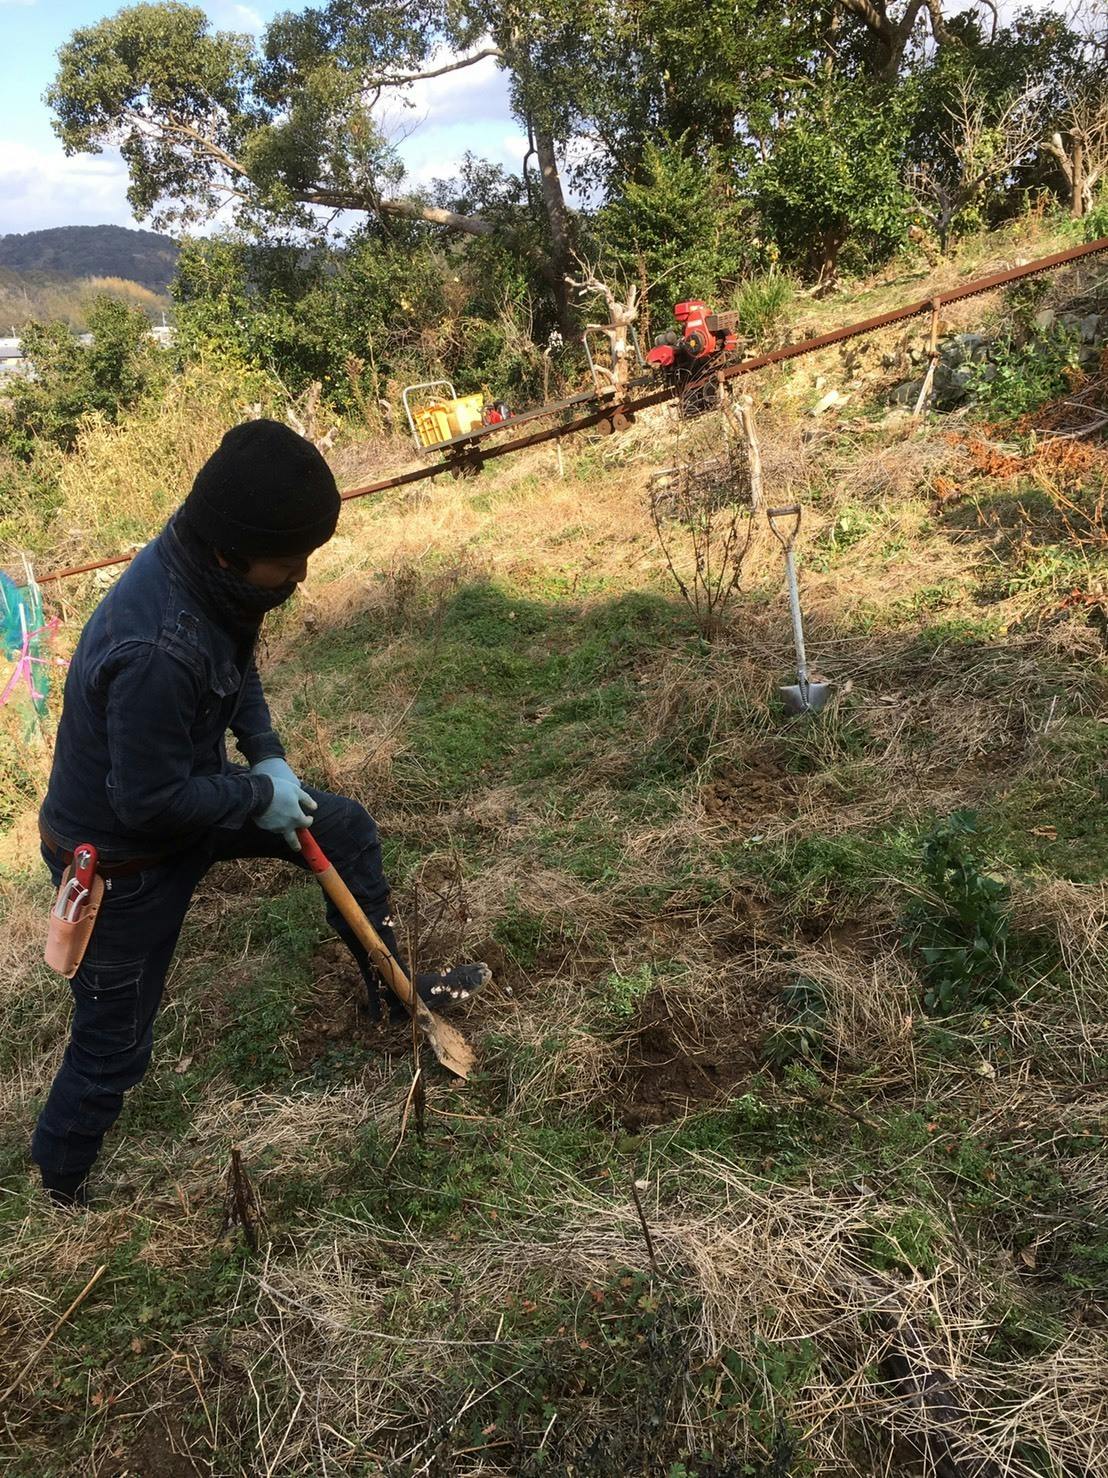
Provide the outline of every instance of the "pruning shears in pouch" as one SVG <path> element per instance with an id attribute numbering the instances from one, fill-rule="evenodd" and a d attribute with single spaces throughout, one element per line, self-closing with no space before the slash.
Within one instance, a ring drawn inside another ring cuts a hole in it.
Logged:
<path id="1" fill-rule="evenodd" d="M 95 876 L 98 857 L 97 849 L 90 844 L 81 844 L 74 850 L 72 875 L 64 888 L 60 889 L 53 909 L 54 916 L 68 923 L 76 923 L 81 917 L 90 897 L 93 880 Z"/>
<path id="2" fill-rule="evenodd" d="M 95 925 L 105 888 L 105 879 L 97 876 L 98 852 L 92 844 L 80 843 L 74 849 L 72 861 L 63 876 L 49 918 L 44 958 L 47 964 L 68 979 L 73 978 L 82 961 Z"/>

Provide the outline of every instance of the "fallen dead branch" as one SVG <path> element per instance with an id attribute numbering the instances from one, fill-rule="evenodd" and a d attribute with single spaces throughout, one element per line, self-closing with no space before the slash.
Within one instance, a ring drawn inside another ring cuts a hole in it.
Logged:
<path id="1" fill-rule="evenodd" d="M 107 1270 L 107 1264 L 103 1264 L 97 1269 L 81 1291 L 58 1318 L 47 1335 L 32 1352 L 14 1379 L 0 1396 L 0 1408 L 5 1407 L 39 1359 L 68 1320 L 82 1304 Z"/>

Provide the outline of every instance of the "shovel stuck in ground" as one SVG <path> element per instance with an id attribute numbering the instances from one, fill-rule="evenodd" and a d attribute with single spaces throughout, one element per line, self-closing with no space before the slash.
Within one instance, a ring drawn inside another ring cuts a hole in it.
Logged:
<path id="1" fill-rule="evenodd" d="M 473 1068 L 475 1059 L 473 1050 L 457 1029 L 435 1015 L 419 997 L 405 972 L 388 949 L 352 894 L 307 829 L 299 829 L 296 834 L 300 840 L 303 858 L 328 896 L 354 932 L 387 983 L 417 1021 L 438 1061 L 453 1074 L 465 1081 Z"/>
<path id="2" fill-rule="evenodd" d="M 800 527 L 802 511 L 800 504 L 766 509 L 767 517 L 772 532 L 781 544 L 784 551 L 798 678 L 796 685 L 783 685 L 780 690 L 787 708 L 794 714 L 817 713 L 827 702 L 831 693 L 831 685 L 823 682 L 812 682 L 810 678 L 804 640 L 794 552 L 795 541 Z M 783 535 L 775 520 L 789 518 L 794 520 L 788 532 Z"/>

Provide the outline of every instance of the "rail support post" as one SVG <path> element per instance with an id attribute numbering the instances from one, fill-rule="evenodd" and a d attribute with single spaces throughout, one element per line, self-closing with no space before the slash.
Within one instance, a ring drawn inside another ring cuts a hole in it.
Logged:
<path id="1" fill-rule="evenodd" d="M 931 306 L 928 346 L 928 366 L 922 387 L 913 412 L 913 419 L 919 419 L 926 415 L 931 398 L 938 359 L 938 340 L 940 301 L 937 297 L 932 299 Z"/>

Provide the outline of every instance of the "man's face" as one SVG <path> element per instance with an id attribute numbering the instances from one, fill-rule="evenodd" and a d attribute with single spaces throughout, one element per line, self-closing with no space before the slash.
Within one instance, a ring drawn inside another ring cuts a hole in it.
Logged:
<path id="1" fill-rule="evenodd" d="M 242 577 L 247 583 L 259 588 L 270 590 L 278 589 L 288 584 L 299 584 L 305 580 L 308 568 L 308 555 L 298 556 L 253 558 Z M 221 554 L 216 554 L 221 566 L 226 569 L 229 565 Z"/>

